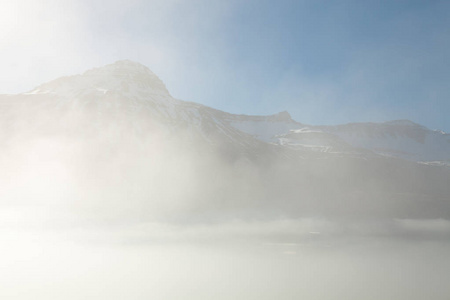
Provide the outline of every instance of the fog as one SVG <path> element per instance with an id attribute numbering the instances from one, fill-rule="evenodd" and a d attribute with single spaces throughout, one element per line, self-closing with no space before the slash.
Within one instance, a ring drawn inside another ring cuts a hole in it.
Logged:
<path id="1" fill-rule="evenodd" d="M 450 292 L 446 279 L 449 274 L 450 229 L 448 195 L 449 169 L 376 156 L 370 153 L 345 155 L 291 150 L 259 142 L 244 134 L 214 125 L 205 117 L 202 124 L 178 123 L 162 115 L 152 115 L 152 110 L 135 110 L 129 101 L 112 94 L 93 101 L 89 98 L 82 104 L 37 95 L 3 96 L 2 101 L 0 168 L 0 297 L 7 299 L 297 299 L 447 299 Z M 198 111 L 218 118 L 220 111 Z"/>
<path id="2" fill-rule="evenodd" d="M 450 265 L 448 258 L 450 247 L 448 241 L 410 241 L 379 238 L 368 238 L 329 240 L 312 237 L 301 242 L 269 242 L 262 239 L 225 241 L 211 235 L 199 242 L 194 236 L 203 230 L 193 230 L 190 241 L 176 241 L 151 240 L 132 242 L 122 239 L 104 237 L 105 232 L 87 232 L 81 233 L 79 229 L 69 233 L 65 230 L 45 231 L 3 230 L 1 236 L 1 282 L 0 297 L 10 299 L 188 299 L 297 299 L 301 297 L 312 299 L 419 299 L 427 298 L 446 299 L 450 291 L 447 278 Z"/>
<path id="3" fill-rule="evenodd" d="M 446 65 L 448 52 L 447 4 L 436 3 L 416 5 L 339 3 L 331 6 L 298 1 L 126 0 L 95 1 L 77 0 L 17 0 L 0 2 L 1 93 L 27 92 L 15 95 L 0 95 L 0 299 L 164 299 L 260 299 L 384 299 L 389 300 L 450 299 L 450 171 L 448 161 L 440 166 L 384 156 L 337 141 L 325 152 L 295 146 L 296 138 L 292 133 L 293 146 L 266 143 L 231 126 L 231 118 L 252 127 L 252 119 L 173 98 L 155 74 L 135 62 L 123 61 L 76 76 L 63 77 L 33 89 L 28 89 L 52 78 L 128 57 L 147 64 L 167 82 L 174 95 L 237 113 L 272 113 L 288 109 L 298 121 L 312 124 L 413 118 L 416 122 L 442 129 L 447 123 L 448 90 Z"/>

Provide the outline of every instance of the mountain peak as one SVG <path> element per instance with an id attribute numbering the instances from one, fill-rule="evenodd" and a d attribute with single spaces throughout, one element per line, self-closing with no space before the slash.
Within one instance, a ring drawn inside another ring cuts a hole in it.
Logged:
<path id="1" fill-rule="evenodd" d="M 147 67 L 139 63 L 129 60 L 120 60 L 110 64 L 89 70 L 80 75 L 62 77 L 39 86 L 29 93 L 34 94 L 55 94 L 67 97 L 75 97 L 96 92 L 105 93 L 109 91 L 118 92 L 124 94 L 153 94 L 165 96 L 170 96 L 170 95 L 163 82 Z"/>
<path id="2" fill-rule="evenodd" d="M 423 127 L 422 125 L 415 123 L 412 121 L 405 119 L 401 119 L 403 120 L 395 120 L 384 122 L 384 124 L 392 125 L 405 126 L 416 126 Z"/>
<path id="3" fill-rule="evenodd" d="M 279 121 L 291 121 L 292 119 L 290 113 L 286 111 L 281 111 L 283 112 L 280 112 L 276 114 L 272 115 L 273 118 Z"/>
<path id="4" fill-rule="evenodd" d="M 113 74 L 120 75 L 131 75 L 140 73 L 147 74 L 151 74 L 156 76 L 150 69 L 140 63 L 129 60 L 119 60 L 111 64 L 96 68 L 86 71 L 83 75 L 95 74 L 100 72 Z"/>

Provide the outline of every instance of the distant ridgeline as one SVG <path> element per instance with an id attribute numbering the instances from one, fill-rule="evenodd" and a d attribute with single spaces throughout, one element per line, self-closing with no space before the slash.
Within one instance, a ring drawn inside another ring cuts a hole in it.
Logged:
<path id="1" fill-rule="evenodd" d="M 269 215 L 299 217 L 318 216 L 362 218 L 450 218 L 450 134 L 433 131 L 407 120 L 381 123 L 355 123 L 333 126 L 311 126 L 293 120 L 287 111 L 269 116 L 236 115 L 195 103 L 174 99 L 159 78 L 146 67 L 132 61 L 119 61 L 113 64 L 90 70 L 81 75 L 64 77 L 41 85 L 27 93 L 12 95 L 0 95 L 0 122 L 1 164 L 0 177 L 5 182 L 0 198 L 14 201 L 47 203 L 51 199 L 51 205 L 65 204 L 78 210 L 94 212 L 108 218 L 125 217 L 153 218 L 158 217 L 174 218 L 192 216 L 203 218 L 216 214 L 225 217 Z M 44 185 L 43 178 L 60 184 L 56 190 Z"/>

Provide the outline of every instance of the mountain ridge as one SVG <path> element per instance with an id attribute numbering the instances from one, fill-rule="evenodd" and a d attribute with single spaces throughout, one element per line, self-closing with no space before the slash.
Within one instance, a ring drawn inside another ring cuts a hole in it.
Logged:
<path id="1" fill-rule="evenodd" d="M 148 111 L 151 116 L 167 124 L 179 124 L 178 128 L 185 126 L 193 126 L 201 129 L 201 135 L 208 135 L 211 128 L 215 128 L 228 138 L 242 144 L 256 143 L 248 138 L 244 142 L 241 134 L 246 134 L 261 142 L 301 150 L 312 150 L 322 152 L 335 152 L 344 145 L 354 147 L 353 152 L 360 148 L 372 151 L 377 154 L 391 156 L 414 161 L 450 161 L 450 135 L 440 131 L 432 131 L 421 125 L 409 120 L 396 120 L 378 123 L 374 122 L 363 122 L 334 125 L 310 125 L 301 123 L 293 119 L 287 111 L 265 116 L 238 114 L 234 114 L 218 110 L 198 103 L 179 100 L 172 97 L 161 79 L 148 68 L 140 63 L 129 60 L 119 60 L 114 63 L 88 70 L 81 74 L 61 77 L 40 85 L 29 92 L 17 95 L 29 96 L 34 95 L 58 97 L 62 99 L 62 103 L 72 100 L 71 104 L 86 107 L 108 107 L 116 105 L 129 112 Z"/>
<path id="2" fill-rule="evenodd" d="M 29 93 L 13 95 L 0 95 L 0 164 L 5 171 L 0 173 L 1 182 L 13 182 L 12 187 L 0 191 L 0 198 L 33 202 L 49 198 L 58 203 L 71 199 L 77 209 L 100 210 L 110 218 L 125 214 L 132 219 L 141 215 L 146 220 L 156 211 L 161 211 L 169 218 L 173 215 L 203 219 L 211 214 L 226 218 L 241 216 L 269 216 L 308 217 L 322 215 L 335 217 L 368 218 L 450 218 L 450 205 L 447 200 L 450 171 L 448 167 L 448 136 L 403 122 L 358 125 L 314 126 L 296 122 L 286 111 L 268 116 L 254 116 L 231 114 L 201 104 L 175 99 L 167 92 L 163 83 L 143 67 L 125 61 L 79 75 L 58 79 L 44 89 Z M 47 182 L 57 181 L 62 190 L 56 194 Z"/>

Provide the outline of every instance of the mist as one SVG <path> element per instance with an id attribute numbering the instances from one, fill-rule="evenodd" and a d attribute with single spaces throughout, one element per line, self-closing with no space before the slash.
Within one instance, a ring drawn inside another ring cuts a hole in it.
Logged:
<path id="1" fill-rule="evenodd" d="M 164 300 L 191 299 L 283 299 L 382 299 L 391 300 L 450 299 L 450 150 L 449 87 L 449 1 L 343 1 L 334 3 L 313 1 L 199 0 L 88 0 L 1 0 L 0 28 L 0 299 L 160 299 Z"/>
<path id="2" fill-rule="evenodd" d="M 172 98 L 160 81 L 146 69 L 131 62 L 119 62 L 103 69 L 89 71 L 85 75 L 63 78 L 43 85 L 25 94 L 1 96 L 0 205 L 0 297 L 11 299 L 291 299 L 421 299 L 425 298 L 446 299 L 450 292 L 446 280 L 450 265 L 448 261 L 450 230 L 448 192 L 449 169 L 381 155 L 342 143 L 328 152 L 289 147 L 264 142 L 231 126 L 231 119 L 253 120 L 247 116 L 229 114 L 204 106 Z"/>

